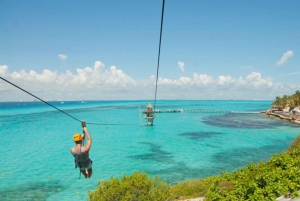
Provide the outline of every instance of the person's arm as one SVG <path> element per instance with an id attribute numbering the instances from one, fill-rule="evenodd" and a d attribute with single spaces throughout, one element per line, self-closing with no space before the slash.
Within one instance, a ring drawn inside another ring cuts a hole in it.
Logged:
<path id="1" fill-rule="evenodd" d="M 83 127 L 83 131 L 87 137 L 88 138 L 88 142 L 87 143 L 84 147 L 85 147 L 85 152 L 88 152 L 90 150 L 92 142 L 92 139 L 89 133 L 85 124 L 85 123 L 86 122 L 82 123 Z"/>

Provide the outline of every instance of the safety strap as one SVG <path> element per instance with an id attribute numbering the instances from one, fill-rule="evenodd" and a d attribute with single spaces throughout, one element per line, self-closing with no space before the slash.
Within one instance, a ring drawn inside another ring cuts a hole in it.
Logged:
<path id="1" fill-rule="evenodd" d="M 79 166 L 79 179 L 81 179 L 81 167 L 80 162 L 78 162 Z M 74 159 L 75 165 L 75 170 L 77 168 L 77 164 L 76 159 Z"/>

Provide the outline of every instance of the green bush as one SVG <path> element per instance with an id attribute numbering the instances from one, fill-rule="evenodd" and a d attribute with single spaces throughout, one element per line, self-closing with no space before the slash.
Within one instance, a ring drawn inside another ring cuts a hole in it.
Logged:
<path id="1" fill-rule="evenodd" d="M 275 155 L 266 163 L 261 162 L 256 165 L 252 163 L 243 168 L 232 173 L 222 173 L 220 177 L 212 183 L 206 195 L 206 201 L 237 200 L 241 201 L 244 200 L 275 200 L 276 198 L 286 194 L 290 194 L 294 197 L 299 196 L 297 191 L 300 189 L 300 135 L 293 142 L 287 151 Z"/>
<path id="2" fill-rule="evenodd" d="M 211 177 L 201 180 L 198 179 L 181 182 L 170 187 L 171 198 L 176 199 L 185 199 L 199 197 L 204 196 L 211 185 L 217 178 L 218 177 Z"/>
<path id="3" fill-rule="evenodd" d="M 110 181 L 103 181 L 99 182 L 98 188 L 94 191 L 89 193 L 89 200 L 94 201 L 155 201 L 165 201 L 169 199 L 170 195 L 170 188 L 164 180 L 159 180 L 158 176 L 151 178 L 144 172 L 139 173 L 135 171 L 132 175 L 128 176 L 124 174 L 121 179 L 111 177 Z"/>

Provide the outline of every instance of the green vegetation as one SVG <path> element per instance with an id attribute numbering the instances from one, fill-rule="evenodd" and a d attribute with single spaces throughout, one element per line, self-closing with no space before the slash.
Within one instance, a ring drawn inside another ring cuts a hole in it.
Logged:
<path id="1" fill-rule="evenodd" d="M 217 181 L 218 177 L 214 176 L 216 177 L 212 177 L 206 178 L 202 180 L 198 179 L 181 182 L 177 184 L 170 187 L 170 200 L 174 200 L 178 199 L 182 200 L 183 199 L 193 198 L 205 196 L 205 195 L 212 184 L 216 181 Z"/>
<path id="2" fill-rule="evenodd" d="M 269 161 L 265 163 L 261 162 L 257 165 L 252 163 L 243 168 L 231 173 L 223 173 L 211 186 L 207 192 L 206 196 L 206 200 L 210 201 L 219 200 L 239 200 L 237 201 L 246 200 L 275 200 L 276 198 L 289 193 L 293 196 L 298 196 L 297 192 L 300 188 L 300 136 L 298 136 L 287 150 L 279 154 L 274 155 Z"/>
<path id="3" fill-rule="evenodd" d="M 159 180 L 158 177 L 151 178 L 144 172 L 139 173 L 137 171 L 130 176 L 123 175 L 122 179 L 112 178 L 108 181 L 100 181 L 98 188 L 94 191 L 89 193 L 89 199 L 95 201 L 149 201 L 147 200 L 163 201 L 197 197 L 204 196 L 206 201 L 217 201 L 228 200 L 232 201 L 253 200 L 273 200 L 283 195 L 299 196 L 297 191 L 300 189 L 300 136 L 298 136 L 287 150 L 279 154 L 274 155 L 267 163 L 260 162 L 259 164 L 250 163 L 247 166 L 232 173 L 223 173 L 219 176 L 210 177 L 202 180 L 193 180 L 182 182 L 172 186 L 167 185 L 164 180 Z"/>
<path id="4" fill-rule="evenodd" d="M 103 181 L 99 182 L 98 188 L 94 191 L 89 193 L 89 200 L 94 201 L 155 201 L 166 201 L 169 197 L 170 188 L 164 180 L 159 180 L 157 176 L 153 178 L 151 178 L 144 172 L 139 173 L 135 171 L 132 175 L 128 176 L 125 173 L 121 179 L 111 177 L 110 181 Z"/>
<path id="5" fill-rule="evenodd" d="M 288 104 L 290 105 L 291 109 L 293 109 L 298 106 L 300 105 L 300 92 L 298 89 L 295 93 L 295 94 L 288 96 L 289 95 L 285 95 L 282 97 L 277 96 L 275 99 L 275 101 L 270 105 L 275 106 L 281 107 L 283 108 Z"/>

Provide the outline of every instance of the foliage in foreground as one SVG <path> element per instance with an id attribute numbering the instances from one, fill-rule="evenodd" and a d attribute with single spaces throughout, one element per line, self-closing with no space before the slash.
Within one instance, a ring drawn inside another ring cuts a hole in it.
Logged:
<path id="1" fill-rule="evenodd" d="M 103 181 L 99 182 L 98 188 L 94 191 L 89 193 L 89 200 L 94 201 L 155 201 L 165 201 L 169 199 L 170 193 L 170 188 L 164 180 L 159 180 L 157 176 L 153 178 L 151 178 L 144 172 L 139 173 L 135 171 L 132 175 L 128 176 L 124 174 L 121 179 L 111 177 L 110 181 Z"/>
<path id="2" fill-rule="evenodd" d="M 278 197 L 288 194 L 294 197 L 299 196 L 297 191 L 300 189 L 300 136 L 297 137 L 291 145 L 289 149 L 279 154 L 274 155 L 269 161 L 265 163 L 261 162 L 257 165 L 252 163 L 237 171 L 232 173 L 223 173 L 211 186 L 207 192 L 205 200 L 211 201 L 222 200 L 242 201 L 243 200 L 274 200 Z"/>
<path id="3" fill-rule="evenodd" d="M 205 196 L 205 195 L 207 191 L 210 187 L 218 178 L 219 177 L 210 177 L 202 180 L 198 179 L 181 182 L 170 187 L 170 192 L 172 200 L 177 199 L 181 199 L 179 200 L 185 199 L 199 197 Z"/>
<path id="4" fill-rule="evenodd" d="M 130 176 L 125 175 L 120 179 L 111 177 L 110 181 L 100 181 L 98 188 L 94 191 L 89 193 L 89 199 L 93 201 L 148 201 L 163 201 L 205 196 L 205 201 L 220 201 L 225 200 L 236 201 L 251 200 L 255 201 L 260 200 L 274 200 L 278 197 L 288 194 L 292 195 L 293 197 L 298 196 L 297 192 L 300 188 L 300 136 L 298 136 L 287 150 L 279 154 L 274 155 L 269 161 L 265 163 L 261 162 L 258 164 L 251 163 L 245 167 L 232 173 L 222 173 L 221 176 L 210 177 L 202 180 L 193 180 L 182 182 L 172 186 L 167 185 L 164 180 L 159 180 L 158 177 L 151 178 L 144 172 L 138 173 L 137 171 Z"/>
<path id="5" fill-rule="evenodd" d="M 89 200 L 94 201 L 163 201 L 197 197 L 204 196 L 206 192 L 211 185 L 218 177 L 212 177 L 201 180 L 196 180 L 198 179 L 178 183 L 177 185 L 170 186 L 163 180 L 159 180 L 158 176 L 151 178 L 144 172 L 139 173 L 135 171 L 132 175 L 128 176 L 125 173 L 121 179 L 111 177 L 109 181 L 100 181 L 98 187 L 95 191 L 89 192 Z"/>

